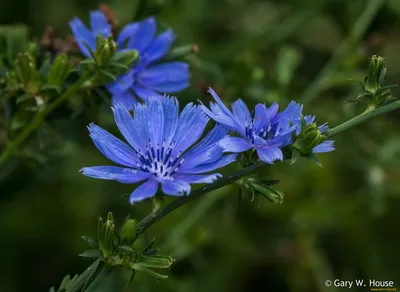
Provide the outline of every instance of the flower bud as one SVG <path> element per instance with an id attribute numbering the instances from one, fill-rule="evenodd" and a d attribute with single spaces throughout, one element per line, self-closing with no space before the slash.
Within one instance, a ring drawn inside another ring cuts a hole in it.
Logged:
<path id="1" fill-rule="evenodd" d="M 11 77 L 16 79 L 17 83 L 21 84 L 23 90 L 27 93 L 35 94 L 39 89 L 40 86 L 38 78 L 38 73 L 36 67 L 36 62 L 35 58 L 31 55 L 27 53 L 19 53 L 15 61 L 15 66 L 14 70 L 15 74 Z"/>
<path id="2" fill-rule="evenodd" d="M 61 87 L 63 83 L 68 76 L 72 69 L 72 64 L 68 62 L 68 58 L 66 54 L 58 54 L 54 60 L 49 73 L 47 80 L 48 83 L 55 86 L 60 87 Z"/>
<path id="3" fill-rule="evenodd" d="M 97 65 L 101 67 L 107 65 L 110 60 L 115 54 L 117 50 L 118 47 L 116 42 L 115 42 L 111 36 L 107 38 L 103 38 L 100 34 L 96 39 L 96 50 L 94 53 L 94 58 Z"/>
<path id="4" fill-rule="evenodd" d="M 387 70 L 385 66 L 385 61 L 382 57 L 374 55 L 371 58 L 369 66 L 368 74 L 365 80 L 364 87 L 365 85 L 365 91 L 373 95 L 375 95 L 378 90 L 381 89 L 386 73 Z"/>
<path id="5" fill-rule="evenodd" d="M 297 150 L 303 155 L 307 155 L 311 153 L 312 153 L 313 148 L 325 141 L 325 137 L 321 132 L 318 126 L 314 123 L 307 125 L 303 128 L 303 130 L 298 137 L 297 137 L 292 146 L 295 150 Z"/>
<path id="6" fill-rule="evenodd" d="M 111 254 L 112 254 L 114 248 L 115 226 L 115 222 L 113 216 L 111 212 L 108 213 L 107 221 L 104 223 L 103 219 L 99 216 L 98 225 L 98 240 L 99 248 L 102 252 L 103 256 L 106 257 Z"/>
<path id="7" fill-rule="evenodd" d="M 125 245 L 132 246 L 134 243 L 136 238 L 137 228 L 137 221 L 128 217 L 127 217 L 121 229 L 120 234 L 120 239 L 122 244 L 127 244 Z"/>

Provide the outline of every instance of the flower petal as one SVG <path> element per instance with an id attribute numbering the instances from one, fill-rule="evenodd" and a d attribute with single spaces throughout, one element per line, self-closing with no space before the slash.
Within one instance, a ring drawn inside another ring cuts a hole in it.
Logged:
<path id="1" fill-rule="evenodd" d="M 119 77 L 118 78 L 117 80 L 111 83 L 106 85 L 107 90 L 112 94 L 117 94 L 125 92 L 133 85 L 133 71 L 131 71 L 126 74 Z"/>
<path id="2" fill-rule="evenodd" d="M 190 150 L 184 157 L 184 162 L 181 167 L 180 167 L 178 172 L 184 173 L 189 171 L 199 165 L 213 162 L 217 160 L 221 157 L 223 153 L 222 147 L 218 145 L 220 144 L 215 143 L 211 145 L 202 149 L 202 151 L 198 151 L 190 153 L 189 154 Z"/>
<path id="3" fill-rule="evenodd" d="M 120 131 L 124 137 L 128 142 L 136 151 L 140 151 L 144 152 L 146 141 L 144 136 L 139 134 L 138 127 L 138 123 L 136 113 L 136 106 L 135 111 L 135 123 L 128 109 L 121 104 L 118 104 L 112 108 L 114 113 L 114 118 L 117 125 Z M 139 122 L 144 124 L 141 126 L 147 128 L 147 119 L 144 121 Z"/>
<path id="4" fill-rule="evenodd" d="M 255 107 L 254 125 L 253 128 L 256 133 L 259 133 L 262 128 L 267 126 L 268 125 L 270 121 L 267 114 L 267 110 L 265 105 L 263 104 L 257 104 Z"/>
<path id="5" fill-rule="evenodd" d="M 188 183 L 212 183 L 222 176 L 221 174 L 217 173 L 215 174 L 204 175 L 186 174 L 179 174 L 175 175 L 175 177 L 176 179 L 185 181 Z"/>
<path id="6" fill-rule="evenodd" d="M 97 11 L 91 11 L 90 14 L 90 24 L 93 32 L 93 36 L 95 37 L 101 34 L 104 38 L 107 38 L 111 33 L 111 26 L 108 22 L 105 16 L 100 10 L 95 10 Z"/>
<path id="7" fill-rule="evenodd" d="M 250 121 L 251 119 L 250 111 L 249 110 L 245 103 L 240 99 L 239 99 L 234 102 L 233 101 L 232 107 L 233 113 L 236 118 L 241 124 L 245 124 L 245 123 Z"/>
<path id="8" fill-rule="evenodd" d="M 201 136 L 208 122 L 208 117 L 206 117 L 200 109 L 192 103 L 188 103 L 182 111 L 179 117 L 178 127 L 176 131 L 175 135 L 173 139 L 175 144 L 172 154 L 175 157 L 186 150 L 190 146 L 194 144 Z"/>
<path id="9" fill-rule="evenodd" d="M 235 161 L 237 154 L 229 154 L 231 155 L 227 155 L 223 156 L 218 160 L 211 163 L 203 164 L 199 165 L 195 167 L 190 170 L 184 172 L 184 173 L 193 174 L 209 172 L 223 167 Z M 180 170 L 177 171 L 181 174 Z"/>
<path id="10" fill-rule="evenodd" d="M 97 148 L 99 149 L 102 154 L 112 161 L 118 164 L 130 167 L 137 168 L 137 162 L 139 159 L 134 150 L 123 142 L 105 130 L 98 126 L 93 123 L 91 123 L 88 128 L 92 139 Z"/>
<path id="11" fill-rule="evenodd" d="M 132 110 L 134 107 L 138 102 L 137 100 L 132 93 L 128 90 L 127 91 L 119 94 L 116 94 L 112 95 L 111 102 L 113 106 L 115 106 L 120 103 L 120 104 L 124 105 L 127 109 Z"/>
<path id="12" fill-rule="evenodd" d="M 185 154 L 186 160 L 190 156 L 195 156 L 199 153 L 203 152 L 203 148 L 204 149 L 209 146 L 218 142 L 223 138 L 226 136 L 226 132 L 224 128 L 218 125 L 217 125 L 207 134 L 205 138 L 204 138 L 192 148 Z"/>
<path id="13" fill-rule="evenodd" d="M 154 148 L 159 148 L 162 146 L 163 138 L 164 116 L 163 107 L 160 98 L 155 97 L 151 97 L 147 103 L 148 111 L 148 125 L 150 140 Z"/>
<path id="14" fill-rule="evenodd" d="M 332 140 L 327 140 L 313 148 L 312 152 L 315 153 L 321 153 L 330 152 L 334 150 L 335 150 L 334 145 L 334 141 Z"/>
<path id="15" fill-rule="evenodd" d="M 158 187 L 158 182 L 152 179 L 149 179 L 133 191 L 129 199 L 130 203 L 133 204 L 135 203 L 151 197 L 154 196 L 157 191 Z"/>
<path id="16" fill-rule="evenodd" d="M 114 180 L 126 184 L 133 184 L 147 179 L 152 176 L 152 174 L 138 170 L 131 169 L 127 168 L 123 168 L 115 166 L 95 166 L 91 167 L 85 167 L 80 170 L 83 174 L 89 177 L 100 179 L 109 180 Z"/>
<path id="17" fill-rule="evenodd" d="M 95 39 L 91 32 L 88 29 L 79 18 L 74 18 L 73 20 L 69 22 L 69 24 L 75 39 L 76 40 L 80 50 L 82 54 L 91 59 L 91 55 L 88 49 L 84 44 L 85 43 L 89 46 L 92 51 L 94 51 L 96 46 Z"/>
<path id="18" fill-rule="evenodd" d="M 188 81 L 190 76 L 189 71 L 189 65 L 184 62 L 169 62 L 156 65 L 145 69 L 137 75 L 137 80 L 138 84 L 163 93 L 176 92 L 184 89 L 189 86 Z"/>
<path id="19" fill-rule="evenodd" d="M 128 46 L 129 48 L 138 50 L 139 54 L 143 54 L 143 53 L 147 48 L 150 44 L 154 37 L 156 30 L 156 23 L 154 17 L 150 17 L 138 23 L 139 27 L 132 37 L 129 39 Z"/>
<path id="20" fill-rule="evenodd" d="M 166 145 L 170 144 L 175 134 L 178 125 L 179 115 L 179 104 L 176 98 L 174 97 L 169 97 L 165 96 L 162 100 L 163 109 L 164 115 L 164 122 L 163 141 L 165 141 Z"/>
<path id="21" fill-rule="evenodd" d="M 147 62 L 148 64 L 152 62 L 156 61 L 163 57 L 170 49 L 172 45 L 175 40 L 175 35 L 171 29 L 169 29 L 164 32 L 160 34 L 155 38 L 147 49 L 145 53 L 148 57 Z"/>
<path id="22" fill-rule="evenodd" d="M 175 196 L 181 196 L 185 194 L 190 194 L 191 189 L 190 184 L 182 180 L 167 180 L 163 182 L 162 183 L 162 189 L 165 194 Z"/>
<path id="23" fill-rule="evenodd" d="M 125 42 L 127 40 L 135 35 L 139 29 L 140 26 L 138 22 L 134 22 L 125 26 L 121 31 L 118 36 L 117 41 L 119 48 L 125 48 L 126 46 Z"/>
<path id="24" fill-rule="evenodd" d="M 151 97 L 162 97 L 162 95 L 152 90 L 139 85 L 134 85 L 132 88 L 132 89 L 138 97 L 145 101 L 149 99 Z"/>
<path id="25" fill-rule="evenodd" d="M 270 145 L 272 146 L 265 146 L 261 148 L 257 148 L 257 153 L 260 159 L 265 162 L 271 164 L 275 161 L 279 161 L 283 160 L 283 154 L 280 148 Z"/>
<path id="26" fill-rule="evenodd" d="M 220 141 L 219 145 L 223 148 L 224 152 L 231 152 L 238 153 L 243 152 L 248 150 L 253 147 L 252 146 L 248 141 L 242 138 L 238 137 L 232 137 L 228 136 Z"/>

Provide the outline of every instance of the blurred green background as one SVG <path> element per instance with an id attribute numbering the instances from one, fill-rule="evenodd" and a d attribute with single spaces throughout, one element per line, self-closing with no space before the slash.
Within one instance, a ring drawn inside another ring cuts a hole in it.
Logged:
<path id="1" fill-rule="evenodd" d="M 320 156 L 323 169 L 305 159 L 292 166 L 285 162 L 266 167 L 259 172 L 259 176 L 280 180 L 277 188 L 285 193 L 284 204 L 276 205 L 265 201 L 251 202 L 251 195 L 239 202 L 235 185 L 213 192 L 173 213 L 149 229 L 143 240 L 155 239 L 163 254 L 171 254 L 176 260 L 170 271 L 168 280 L 158 282 L 145 275 L 138 275 L 126 291 L 144 292 L 149 291 L 193 292 L 258 291 L 339 291 L 346 288 L 324 287 L 326 279 L 363 279 L 392 280 L 400 290 L 400 183 L 400 148 L 399 111 L 374 119 L 336 137 L 336 151 Z M 319 123 L 329 122 L 331 127 L 351 118 L 362 110 L 361 106 L 343 101 L 356 97 L 361 88 L 348 78 L 363 81 L 369 56 L 379 54 L 387 58 L 388 84 L 400 83 L 400 1 L 360 0 L 270 0 L 144 0 L 138 12 L 139 0 L 103 1 L 115 11 L 118 27 L 140 18 L 155 14 L 162 27 L 171 26 L 178 37 L 177 44 L 198 44 L 200 52 L 187 58 L 192 68 L 192 87 L 178 95 L 181 105 L 199 99 L 208 101 L 207 87 L 212 86 L 227 104 L 241 96 L 251 108 L 256 103 L 278 101 L 283 107 L 293 99 L 305 103 L 305 113 L 316 114 Z M 48 156 L 45 164 L 34 165 L 29 161 L 12 160 L 0 173 L 0 291 L 47 291 L 53 285 L 58 286 L 65 274 L 81 273 L 92 262 L 77 255 L 89 248 L 81 235 L 95 236 L 98 215 L 104 216 L 111 210 L 120 223 L 128 213 L 139 220 L 151 211 L 153 203 L 149 200 L 131 207 L 125 195 L 132 191 L 132 186 L 88 178 L 77 172 L 84 166 L 110 164 L 92 144 L 85 126 L 94 119 L 83 114 L 71 119 L 68 115 L 52 116 L 49 130 L 57 145 L 41 153 Z M 48 24 L 52 25 L 60 35 L 70 35 L 68 21 L 77 15 L 87 23 L 89 12 L 99 5 L 97 1 L 3 0 L 0 7 L 0 24 L 28 24 L 32 36 L 40 37 Z M 116 272 L 97 290 L 101 292 L 123 291 L 128 275 Z M 103 105 L 96 116 L 96 123 L 112 132 L 116 132 L 110 109 Z M 223 171 L 228 173 L 240 168 L 236 164 Z"/>

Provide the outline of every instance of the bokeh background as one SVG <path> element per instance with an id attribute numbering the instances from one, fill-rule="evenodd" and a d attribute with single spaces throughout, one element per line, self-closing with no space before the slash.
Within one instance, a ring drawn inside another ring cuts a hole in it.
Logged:
<path id="1" fill-rule="evenodd" d="M 363 279 L 392 280 L 400 290 L 400 182 L 400 148 L 399 111 L 371 120 L 336 137 L 336 151 L 320 156 L 322 168 L 305 159 L 292 166 L 285 162 L 263 168 L 257 175 L 281 181 L 276 187 L 286 195 L 282 205 L 262 201 L 251 201 L 249 194 L 239 203 L 237 187 L 233 185 L 218 190 L 174 212 L 148 230 L 143 240 L 150 240 L 154 237 L 163 254 L 171 254 L 176 260 L 170 271 L 168 280 L 158 282 L 145 275 L 138 275 L 126 291 L 217 292 L 267 291 L 334 292 L 342 289 L 323 285 L 326 279 Z M 199 99 L 208 101 L 207 87 L 212 86 L 227 104 L 240 96 L 251 108 L 256 103 L 278 101 L 283 107 L 293 99 L 305 104 L 305 112 L 317 115 L 319 123 L 329 122 L 332 127 L 354 116 L 362 110 L 361 106 L 343 101 L 355 98 L 360 91 L 359 86 L 348 78 L 363 81 L 369 57 L 374 53 L 386 57 L 388 70 L 387 84 L 400 83 L 400 1 L 360 0 L 190 0 L 102 1 L 115 11 L 118 27 L 154 14 L 160 23 L 160 29 L 170 25 L 178 36 L 177 45 L 198 44 L 199 53 L 187 57 L 193 77 L 191 87 L 178 95 L 181 105 Z M 151 200 L 130 207 L 127 197 L 133 186 L 87 178 L 77 172 L 84 166 L 108 164 L 93 145 L 85 127 L 92 120 L 112 132 L 116 132 L 110 109 L 100 101 L 94 114 L 69 115 L 68 108 L 50 117 L 45 130 L 54 138 L 53 144 L 34 155 L 41 155 L 40 164 L 28 158 L 11 160 L 0 173 L 0 291 L 47 291 L 53 285 L 58 286 L 65 274 L 78 274 L 92 262 L 77 255 L 89 248 L 81 235 L 96 236 L 97 215 L 105 216 L 111 210 L 120 224 L 128 213 L 139 220 L 152 210 Z M 28 26 L 32 37 L 40 37 L 49 24 L 62 36 L 70 35 L 68 21 L 77 16 L 87 22 L 90 10 L 97 9 L 98 1 L 2 0 L 0 7 L 0 23 L 4 25 L 23 24 Z M 116 271 L 97 291 L 102 292 L 123 291 L 128 275 Z M 227 173 L 239 169 L 238 164 L 223 170 Z"/>

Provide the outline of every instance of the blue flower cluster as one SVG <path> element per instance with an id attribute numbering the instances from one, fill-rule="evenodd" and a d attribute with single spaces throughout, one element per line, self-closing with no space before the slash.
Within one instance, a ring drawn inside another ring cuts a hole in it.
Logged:
<path id="1" fill-rule="evenodd" d="M 201 107 L 208 116 L 231 131 L 238 134 L 240 137 L 227 137 L 221 140 L 220 144 L 224 151 L 238 153 L 252 149 L 256 150 L 259 158 L 266 163 L 270 163 L 283 160 L 283 154 L 281 148 L 293 143 L 293 136 L 299 136 L 302 130 L 302 112 L 303 106 L 292 101 L 284 111 L 278 113 L 279 105 L 275 103 L 268 107 L 264 104 L 256 104 L 253 117 L 243 101 L 239 99 L 232 104 L 232 112 L 225 106 L 214 90 L 210 89 L 209 91 L 216 102 L 210 104 L 211 110 L 202 104 Z M 319 153 L 333 151 L 333 141 L 327 140 L 314 147 L 312 153 Z M 306 126 L 313 123 L 316 118 L 313 116 L 304 116 Z M 319 127 L 320 132 L 323 133 L 328 130 L 327 124 Z"/>
<path id="2" fill-rule="evenodd" d="M 129 145 L 120 140 L 95 124 L 89 126 L 90 135 L 97 148 L 110 160 L 122 166 L 104 166 L 86 167 L 82 169 L 83 174 L 95 178 L 118 181 L 122 183 L 131 184 L 145 181 L 130 195 L 130 202 L 133 203 L 151 197 L 157 192 L 160 183 L 164 194 L 176 196 L 190 193 L 190 183 L 211 183 L 219 177 L 219 173 L 203 174 L 215 170 L 233 162 L 237 158 L 235 154 L 223 156 L 223 150 L 219 143 L 222 139 L 228 137 L 223 127 L 217 126 L 206 135 L 200 142 L 193 146 L 202 135 L 208 120 L 200 108 L 192 103 L 187 104 L 180 114 L 178 102 L 174 97 L 151 97 L 143 104 L 136 104 L 133 117 L 127 108 L 120 104 L 113 107 L 115 121 L 119 129 Z"/>
<path id="3" fill-rule="evenodd" d="M 283 160 L 282 148 L 293 144 L 302 133 L 304 127 L 311 126 L 312 133 L 306 133 L 313 143 L 310 148 L 307 138 L 302 139 L 309 151 L 316 153 L 333 151 L 333 141 L 324 141 L 322 134 L 328 129 L 327 125 L 316 127 L 314 123 L 315 116 L 302 116 L 303 107 L 293 101 L 280 113 L 277 102 L 268 107 L 264 104 L 257 104 L 252 115 L 243 101 L 239 99 L 232 104 L 232 112 L 225 106 L 213 89 L 209 90 L 215 101 L 210 104 L 210 109 L 203 104 L 197 106 L 190 102 L 179 114 L 179 105 L 176 97 L 170 97 L 164 94 L 182 90 L 189 85 L 188 65 L 183 62 L 174 62 L 158 63 L 169 50 L 175 38 L 170 29 L 155 37 L 156 25 L 154 17 L 127 25 L 121 32 L 117 39 L 120 49 L 137 49 L 141 59 L 133 66 L 131 71 L 117 81 L 106 86 L 112 95 L 113 110 L 115 122 L 128 144 L 122 141 L 95 124 L 89 126 L 90 137 L 103 155 L 120 166 L 102 166 L 86 167 L 81 170 L 84 175 L 100 179 L 113 180 L 127 184 L 142 183 L 129 195 L 132 204 L 155 195 L 161 185 L 162 192 L 167 195 L 178 196 L 190 193 L 192 183 L 211 183 L 221 176 L 219 173 L 210 173 L 235 161 L 237 154 L 249 150 L 255 150 L 260 160 L 267 163 Z M 111 33 L 111 28 L 102 12 L 96 10 L 90 14 L 91 30 L 87 29 L 85 25 L 77 18 L 71 21 L 70 25 L 81 50 L 85 56 L 90 57 L 90 53 L 84 42 L 91 50 L 95 50 L 95 37 L 100 34 L 107 36 Z M 204 138 L 200 139 L 210 118 L 218 124 Z M 135 97 L 139 97 L 145 102 L 139 103 Z M 230 136 L 226 133 L 231 132 L 237 136 Z M 226 155 L 225 152 L 235 153 Z"/>
<path id="4" fill-rule="evenodd" d="M 131 23 L 124 27 L 116 39 L 119 50 L 137 50 L 139 54 L 139 60 L 133 64 L 132 70 L 123 76 L 119 77 L 118 80 L 106 86 L 112 97 L 112 104 L 116 105 L 120 103 L 129 109 L 133 109 L 134 105 L 138 102 L 137 97 L 143 100 L 147 100 L 151 96 L 161 96 L 165 93 L 174 93 L 186 89 L 189 85 L 189 77 L 190 79 L 189 67 L 187 63 L 179 61 L 162 62 L 162 58 L 168 53 L 175 39 L 174 33 L 169 29 L 162 33 L 156 36 L 156 23 L 155 18 L 151 17 L 138 22 Z M 91 56 L 87 46 L 94 52 L 96 44 L 96 37 L 101 34 L 102 36 L 107 37 L 112 34 L 112 28 L 105 16 L 100 10 L 90 12 L 90 29 L 87 28 L 80 19 L 74 18 L 70 23 L 71 29 L 81 51 L 85 56 L 90 58 Z"/>

